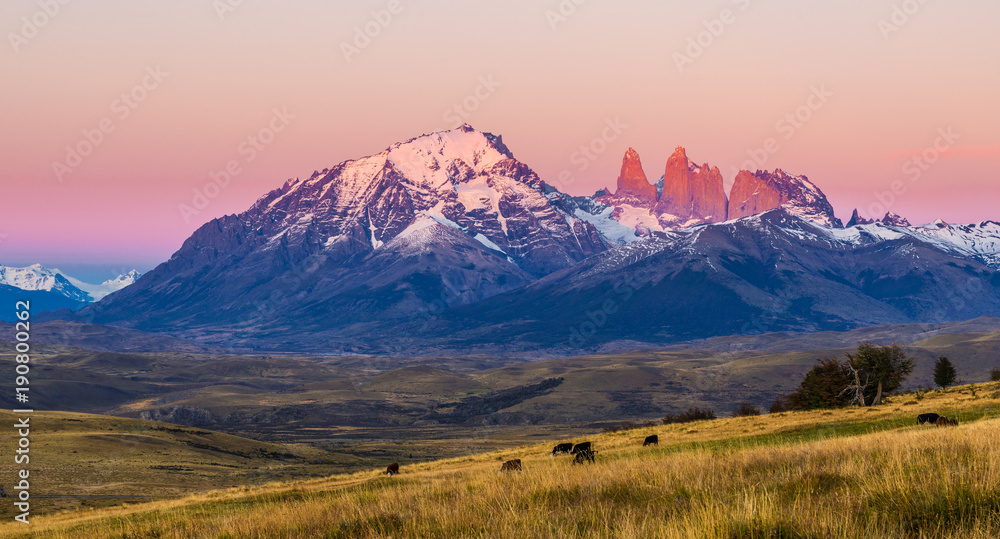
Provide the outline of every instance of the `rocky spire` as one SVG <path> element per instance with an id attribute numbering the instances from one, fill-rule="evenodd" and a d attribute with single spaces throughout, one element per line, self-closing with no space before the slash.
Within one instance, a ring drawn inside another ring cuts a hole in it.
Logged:
<path id="1" fill-rule="evenodd" d="M 678 146 L 668 160 L 664 175 L 663 191 L 653 211 L 657 215 L 664 226 L 690 226 L 696 224 L 727 221 L 728 201 L 724 189 L 722 175 L 718 168 L 705 164 L 699 167 L 688 158 L 684 147 Z"/>
<path id="2" fill-rule="evenodd" d="M 858 209 L 854 209 L 852 216 L 845 227 L 849 227 L 848 228 L 853 226 L 871 224 L 875 222 L 873 219 L 866 219 L 860 216 Z"/>

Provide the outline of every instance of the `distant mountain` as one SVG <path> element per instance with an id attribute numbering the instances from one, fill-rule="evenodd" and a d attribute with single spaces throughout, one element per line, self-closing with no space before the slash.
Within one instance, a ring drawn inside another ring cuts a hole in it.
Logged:
<path id="1" fill-rule="evenodd" d="M 134 283 L 142 274 L 136 270 L 132 270 L 113 279 L 108 279 L 98 285 L 87 283 L 72 277 L 59 270 L 54 270 L 67 279 L 72 284 L 76 287 L 88 293 L 93 301 L 97 301 L 112 293 L 122 289 Z"/>
<path id="2" fill-rule="evenodd" d="M 78 302 L 89 302 L 90 298 L 88 294 L 74 285 L 63 275 L 57 270 L 45 268 L 38 264 L 27 267 L 20 268 L 0 266 L 0 283 L 25 291 L 43 291 L 59 295 Z"/>
<path id="3" fill-rule="evenodd" d="M 21 268 L 16 267 L 0 266 L 0 301 L 7 305 L 23 299 L 32 301 L 32 311 L 36 313 L 64 309 L 76 310 L 104 297 L 114 291 L 119 290 L 133 283 L 140 274 L 134 270 L 115 279 L 106 281 L 100 285 L 92 285 L 69 276 L 57 269 L 46 268 L 39 264 Z M 6 312 L 0 312 L 0 320 L 11 321 L 13 315 Z"/>
<path id="4" fill-rule="evenodd" d="M 570 196 L 543 182 L 528 166 L 518 161 L 500 137 L 465 126 L 395 144 L 373 156 L 345 162 L 304 179 L 289 180 L 242 213 L 213 220 L 196 231 L 171 258 L 133 284 L 80 311 L 73 320 L 167 333 L 218 346 L 333 352 L 432 353 L 477 349 L 506 352 L 595 348 L 622 342 L 665 344 L 724 335 L 852 329 L 872 325 L 963 320 L 1000 313 L 1000 225 L 994 223 L 912 226 L 899 216 L 843 228 L 822 191 L 805 177 L 779 171 L 741 171 L 728 198 L 718 168 L 691 162 L 682 146 L 673 151 L 661 182 L 650 184 L 635 149 L 626 152 L 614 193 L 607 188 L 594 197 Z"/>
<path id="5" fill-rule="evenodd" d="M 36 264 L 25 268 L 0 266 L 0 304 L 13 306 L 15 302 L 25 300 L 31 302 L 31 312 L 51 311 L 59 309 L 78 309 L 91 302 L 91 298 L 87 293 L 71 284 L 65 277 L 57 272 Z M 0 310 L 0 320 L 12 321 L 16 318 L 12 308 Z"/>

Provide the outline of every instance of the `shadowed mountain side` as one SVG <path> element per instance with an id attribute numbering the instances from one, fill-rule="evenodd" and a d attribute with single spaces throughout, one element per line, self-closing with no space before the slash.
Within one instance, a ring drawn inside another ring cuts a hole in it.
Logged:
<path id="1" fill-rule="evenodd" d="M 541 279 L 522 290 L 444 312 L 428 329 L 455 344 L 506 343 L 509 347 L 593 350 L 615 340 L 665 344 L 723 335 L 783 332 L 845 331 L 868 326 L 971 319 L 985 314 L 1000 315 L 1000 274 L 992 268 L 907 236 L 867 244 L 845 243 L 827 235 L 824 229 L 778 210 L 757 217 L 706 227 L 688 235 L 665 235 L 623 246 Z"/>

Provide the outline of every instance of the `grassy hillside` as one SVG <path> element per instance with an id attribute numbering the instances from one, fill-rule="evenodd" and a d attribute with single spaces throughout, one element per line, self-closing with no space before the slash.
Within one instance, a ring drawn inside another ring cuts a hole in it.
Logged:
<path id="1" fill-rule="evenodd" d="M 359 469 L 373 462 L 350 455 L 327 452 L 310 446 L 267 443 L 201 429 L 133 419 L 62 412 L 37 412 L 31 415 L 31 492 L 36 510 L 45 513 L 80 507 L 96 507 L 179 495 L 228 486 L 265 483 Z M 10 494 L 19 467 L 10 457 L 0 461 L 0 482 Z M 16 419 L 10 411 L 0 411 L 0 425 L 15 425 Z M 0 518 L 9 519 L 14 509 L 10 503 L 1 503 Z M 8 435 L 11 445 L 17 441 Z"/>
<path id="2" fill-rule="evenodd" d="M 596 465 L 574 466 L 567 457 L 551 458 L 547 451 L 559 440 L 479 455 L 404 466 L 401 475 L 389 479 L 376 470 L 313 480 L 245 487 L 129 506 L 38 516 L 30 531 L 48 537 L 452 537 L 475 536 L 530 537 L 1000 537 L 1000 422 L 1000 383 L 923 394 L 897 396 L 880 408 L 791 413 L 657 427 L 588 436 L 599 452 Z M 916 414 L 931 411 L 960 418 L 960 427 L 942 428 L 916 425 Z M 499 474 L 501 460 L 521 458 L 525 467 L 521 473 Z M 22 524 L 0 526 L 0 535 L 16 537 L 30 533 Z M 642 438 L 655 432 L 661 439 L 659 447 L 641 448 Z"/>

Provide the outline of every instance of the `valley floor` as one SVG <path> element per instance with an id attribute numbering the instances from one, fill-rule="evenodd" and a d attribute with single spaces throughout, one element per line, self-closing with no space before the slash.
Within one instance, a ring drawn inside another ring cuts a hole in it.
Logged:
<path id="1" fill-rule="evenodd" d="M 1000 531 L 1000 419 L 1000 384 L 992 383 L 895 397 L 879 409 L 849 409 L 781 414 L 652 427 L 588 437 L 598 451 L 596 465 L 575 466 L 568 457 L 549 457 L 554 441 L 482 454 L 403 466 L 401 475 L 389 478 L 379 470 L 218 491 L 153 502 L 35 516 L 30 527 L 15 523 L 0 526 L 0 536 L 91 537 L 658 537 L 1000 537 Z M 960 427 L 917 426 L 916 415 L 930 411 L 959 418 Z M 524 462 L 523 472 L 499 473 L 500 462 L 516 457 Z M 641 448 L 645 435 L 659 434 L 660 446 Z"/>

